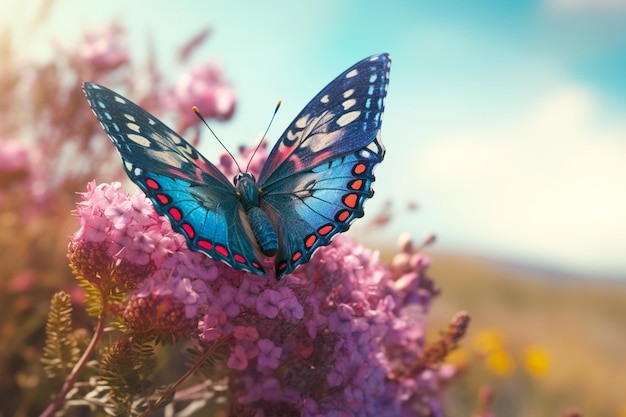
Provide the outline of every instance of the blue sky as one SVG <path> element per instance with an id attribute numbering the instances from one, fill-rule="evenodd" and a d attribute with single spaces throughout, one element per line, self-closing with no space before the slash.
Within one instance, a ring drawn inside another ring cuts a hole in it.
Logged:
<path id="1" fill-rule="evenodd" d="M 251 144 L 263 130 L 278 98 L 284 101 L 269 137 L 275 139 L 310 98 L 340 72 L 360 59 L 375 53 L 390 52 L 393 60 L 383 133 L 388 156 L 377 170 L 376 196 L 367 206 L 370 215 L 389 197 L 400 205 L 411 199 L 420 203 L 418 212 L 397 216 L 388 238 L 408 230 L 418 239 L 432 232 L 439 236 L 438 248 L 498 257 L 589 274 L 626 277 L 626 24 L 626 0 L 471 1 L 320 1 L 307 3 L 288 1 L 244 2 L 185 1 L 162 3 L 143 1 L 83 2 L 68 0 L 55 3 L 50 21 L 31 39 L 23 27 L 14 30 L 24 35 L 22 55 L 41 57 L 51 53 L 51 38 L 71 46 L 86 29 L 95 29 L 117 19 L 128 29 L 132 50 L 141 55 L 149 35 L 163 60 L 160 64 L 173 81 L 185 70 L 174 64 L 174 52 L 195 32 L 207 26 L 214 28 L 210 39 L 194 56 L 195 61 L 218 60 L 239 94 L 237 116 L 230 122 L 213 126 L 223 140 L 230 145 Z M 27 5 L 0 0 L 6 17 L 0 17 L 0 24 L 14 26 L 31 15 L 37 2 Z M 202 150 L 209 158 L 219 154 L 216 145 L 207 139 Z"/>

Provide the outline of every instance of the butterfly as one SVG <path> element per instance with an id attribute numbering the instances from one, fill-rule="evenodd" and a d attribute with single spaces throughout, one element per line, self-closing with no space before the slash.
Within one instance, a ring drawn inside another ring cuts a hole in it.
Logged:
<path id="1" fill-rule="evenodd" d="M 190 249 L 201 252 L 236 269 L 265 276 L 268 257 L 273 257 L 274 276 L 279 280 L 310 259 L 318 248 L 329 244 L 334 236 L 347 230 L 354 219 L 364 216 L 363 203 L 373 196 L 374 167 L 383 160 L 385 150 L 380 139 L 380 131 L 389 78 L 390 58 L 388 54 L 378 54 L 362 60 L 345 71 L 319 92 L 303 109 L 280 137 L 270 153 L 258 179 L 248 172 L 241 172 L 231 181 L 184 139 L 143 109 L 111 90 L 94 83 L 83 83 L 83 89 L 94 113 L 120 153 L 124 168 L 130 178 L 149 197 L 158 213 L 167 217 L 175 231 L 183 235 Z"/>

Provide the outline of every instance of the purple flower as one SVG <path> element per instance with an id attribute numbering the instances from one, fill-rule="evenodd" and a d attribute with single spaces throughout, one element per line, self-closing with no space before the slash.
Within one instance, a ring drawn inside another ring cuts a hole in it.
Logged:
<path id="1" fill-rule="evenodd" d="M 226 365 L 232 369 L 242 371 L 246 369 L 248 365 L 248 356 L 246 351 L 242 345 L 235 345 L 231 352 Z"/>
<path id="2" fill-rule="evenodd" d="M 86 241 L 97 242 L 101 242 L 105 240 L 107 236 L 106 230 L 108 223 L 107 219 L 100 217 L 92 217 L 88 219 L 90 220 L 84 222 L 84 223 L 76 234 L 74 239 L 81 239 Z"/>
<path id="3" fill-rule="evenodd" d="M 279 360 L 281 356 L 283 349 L 280 347 L 275 345 L 271 340 L 267 339 L 260 339 L 258 342 L 259 355 L 257 363 L 257 369 L 260 371 L 264 369 L 276 369 L 279 365 Z"/>
<path id="4" fill-rule="evenodd" d="M 241 311 L 239 306 L 235 300 L 235 294 L 238 292 L 235 288 L 229 285 L 224 285 L 220 287 L 220 288 L 216 298 L 213 299 L 213 302 L 220 306 L 225 313 L 229 317 L 234 317 L 238 315 Z"/>
<path id="5" fill-rule="evenodd" d="M 247 279 L 242 282 L 235 296 L 235 301 L 244 307 L 250 308 L 255 307 L 258 296 L 261 291 L 261 287 L 253 279 Z"/>
<path id="6" fill-rule="evenodd" d="M 271 290 L 266 290 L 257 298 L 256 309 L 258 313 L 272 319 L 277 317 L 280 311 L 280 305 L 283 299 L 279 291 Z"/>
<path id="7" fill-rule="evenodd" d="M 258 340 L 259 336 L 257 328 L 246 326 L 235 326 L 233 332 L 234 335 L 237 340 L 241 340 L 254 341 Z"/>
<path id="8" fill-rule="evenodd" d="M 340 234 L 329 246 L 321 247 L 309 261 L 279 282 L 231 268 L 200 253 L 190 251 L 180 235 L 172 231 L 167 219 L 157 216 L 148 200 L 136 195 L 129 197 L 118 184 L 96 186 L 91 182 L 76 211 L 81 227 L 73 238 L 74 268 L 91 277 L 102 276 L 102 265 L 119 265 L 132 272 L 136 314 L 131 311 L 127 314 L 140 327 L 140 315 L 150 311 L 139 301 L 145 298 L 148 306 L 162 299 L 168 309 L 180 308 L 179 312 L 170 316 L 196 320 L 201 342 L 209 343 L 223 336 L 229 349 L 226 373 L 215 377 L 228 378 L 230 400 L 258 408 L 260 413 L 277 406 L 298 411 L 300 415 L 415 416 L 418 409 L 435 411 L 439 374 L 435 372 L 410 373 L 423 350 L 425 329 L 424 316 L 436 291 L 426 275 L 428 260 L 405 243 L 391 267 L 381 264 L 377 253 Z M 266 154 L 263 149 L 253 160 L 252 168 L 259 169 Z M 183 335 L 181 328 L 160 327 Z"/>

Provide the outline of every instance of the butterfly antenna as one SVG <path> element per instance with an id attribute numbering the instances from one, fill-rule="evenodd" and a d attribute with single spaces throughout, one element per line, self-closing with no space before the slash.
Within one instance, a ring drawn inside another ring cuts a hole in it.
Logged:
<path id="1" fill-rule="evenodd" d="M 209 130 L 214 137 L 230 156 L 236 165 L 240 173 L 241 172 L 242 172 L 240 167 L 237 161 L 233 155 L 223 143 L 211 128 L 196 106 L 193 106 L 192 110 L 196 115 L 205 125 Z"/>
<path id="2" fill-rule="evenodd" d="M 246 172 L 248 172 L 248 169 L 252 160 L 263 142 L 278 111 L 283 101 L 279 100 L 278 100 L 273 114 L 264 133 L 250 158 L 246 167 Z"/>

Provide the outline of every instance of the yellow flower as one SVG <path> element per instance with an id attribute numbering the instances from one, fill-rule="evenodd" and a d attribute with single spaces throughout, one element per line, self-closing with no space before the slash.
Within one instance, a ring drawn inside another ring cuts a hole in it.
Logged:
<path id="1" fill-rule="evenodd" d="M 504 343 L 504 336 L 502 331 L 498 329 L 493 328 L 489 329 L 483 330 L 476 334 L 472 339 L 472 345 L 474 349 L 478 352 L 483 355 L 488 355 L 492 352 L 499 350 L 502 350 Z"/>
<path id="2" fill-rule="evenodd" d="M 508 353 L 502 349 L 496 349 L 488 354 L 486 358 L 486 363 L 489 369 L 495 374 L 501 376 L 507 376 L 514 372 L 514 362 L 512 356 Z"/>
<path id="3" fill-rule="evenodd" d="M 464 348 L 460 347 L 451 351 L 445 358 L 445 363 L 453 365 L 457 367 L 463 367 L 467 365 L 469 361 L 469 356 L 468 351 Z"/>
<path id="4" fill-rule="evenodd" d="M 550 364 L 550 360 L 548 352 L 543 348 L 539 346 L 530 346 L 525 349 L 524 355 L 524 359 L 525 367 L 528 373 L 532 376 L 536 378 L 540 378 L 548 371 Z"/>

